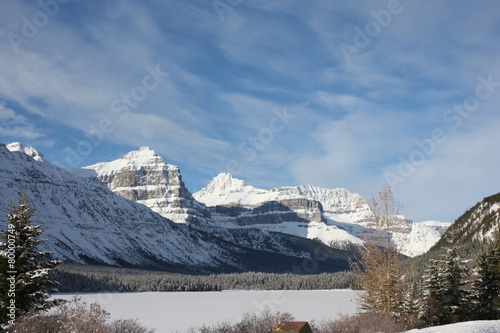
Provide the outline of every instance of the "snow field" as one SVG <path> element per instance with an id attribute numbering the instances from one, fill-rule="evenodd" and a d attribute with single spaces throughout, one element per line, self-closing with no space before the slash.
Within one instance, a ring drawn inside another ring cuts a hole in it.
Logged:
<path id="1" fill-rule="evenodd" d="M 334 318 L 339 314 L 351 314 L 357 312 L 357 292 L 350 290 L 316 290 L 312 291 L 233 291 L 211 292 L 156 292 L 79 294 L 83 301 L 89 304 L 96 302 L 111 314 L 111 319 L 120 319 L 137 318 L 140 323 L 150 328 L 155 328 L 157 333 L 186 332 L 190 328 L 204 325 L 213 325 L 224 321 L 235 322 L 239 321 L 245 312 L 258 313 L 267 307 L 273 312 L 290 312 L 298 321 L 320 321 Z M 72 300 L 74 294 L 56 294 L 53 298 Z"/>

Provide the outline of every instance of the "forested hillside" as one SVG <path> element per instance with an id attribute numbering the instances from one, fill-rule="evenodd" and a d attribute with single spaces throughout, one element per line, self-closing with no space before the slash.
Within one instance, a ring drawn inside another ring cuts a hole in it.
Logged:
<path id="1" fill-rule="evenodd" d="M 500 193 L 487 197 L 482 200 L 469 209 L 454 222 L 443 235 L 441 239 L 426 253 L 418 257 L 410 259 L 408 263 L 413 267 L 424 269 L 427 262 L 431 259 L 436 259 L 445 254 L 445 248 L 451 244 L 453 238 L 457 248 L 457 252 L 463 259 L 475 261 L 485 249 L 491 237 L 493 230 L 500 224 Z"/>

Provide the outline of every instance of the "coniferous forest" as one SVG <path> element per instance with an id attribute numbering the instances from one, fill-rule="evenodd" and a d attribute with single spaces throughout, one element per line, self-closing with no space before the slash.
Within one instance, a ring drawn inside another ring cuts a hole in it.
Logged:
<path id="1" fill-rule="evenodd" d="M 104 266 L 95 266 L 64 263 L 52 271 L 53 279 L 60 283 L 59 292 L 103 292 L 166 291 L 211 291 L 234 290 L 310 290 L 343 289 L 358 289 L 356 275 L 349 271 L 334 273 L 325 273 L 313 275 L 280 274 L 253 272 L 204 275 L 188 275 L 158 271 L 152 271 Z"/>

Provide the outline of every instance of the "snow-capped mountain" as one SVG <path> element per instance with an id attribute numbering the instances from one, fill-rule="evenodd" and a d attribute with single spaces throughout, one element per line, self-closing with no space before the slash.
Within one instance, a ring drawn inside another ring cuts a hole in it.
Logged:
<path id="1" fill-rule="evenodd" d="M 226 173 L 222 173 L 217 176 L 204 188 L 194 194 L 194 198 L 210 207 L 217 206 L 227 206 L 236 205 L 247 208 L 253 208 L 267 202 L 274 201 L 280 202 L 284 200 L 299 199 L 303 199 L 320 202 L 322 206 L 322 212 L 330 218 L 343 222 L 361 222 L 369 220 L 372 214 L 368 204 L 362 196 L 342 188 L 330 189 L 326 189 L 308 185 L 279 187 L 269 190 L 258 189 L 248 185 L 242 180 L 234 178 L 231 174 Z"/>
<path id="2" fill-rule="evenodd" d="M 86 169 L 95 170 L 100 181 L 116 194 L 144 205 L 163 216 L 175 222 L 181 223 L 186 222 L 200 222 L 210 217 L 210 212 L 201 204 L 194 199 L 189 191 L 184 185 L 179 168 L 173 165 L 168 164 L 152 150 L 147 147 L 142 147 L 138 150 L 129 152 L 120 159 L 109 162 L 102 162 L 86 167 Z"/>
<path id="3" fill-rule="evenodd" d="M 193 194 L 194 198 L 212 208 L 212 218 L 217 225 L 227 228 L 259 228 L 263 230 L 275 231 L 318 240 L 331 247 L 343 249 L 363 245 L 362 237 L 368 237 L 373 227 L 373 214 L 366 200 L 359 194 L 350 192 L 345 188 L 327 189 L 308 185 L 282 187 L 266 190 L 253 187 L 227 173 L 222 173 L 217 176 L 204 188 Z M 438 241 L 448 224 L 415 223 L 402 216 L 398 217 L 399 225 L 390 232 L 391 236 L 399 251 L 407 256 L 415 256 L 425 252 Z"/>
<path id="4" fill-rule="evenodd" d="M 98 263 L 167 269 L 175 271 L 210 272 L 254 270 L 284 271 L 314 256 L 318 248 L 329 254 L 327 260 L 320 263 L 318 271 L 346 270 L 351 247 L 363 245 L 361 238 L 370 227 L 371 211 L 363 197 L 344 189 L 326 189 L 310 186 L 281 187 L 269 190 L 257 189 L 228 174 L 220 174 L 205 188 L 192 195 L 184 185 L 179 168 L 168 164 L 152 150 L 146 147 L 128 153 L 118 160 L 100 163 L 81 169 L 64 169 L 52 165 L 35 149 L 16 142 L 5 146 L 0 144 L 0 211 L 5 212 L 23 187 L 27 189 L 30 202 L 37 208 L 36 221 L 45 228 L 44 236 L 50 239 L 45 247 L 65 260 L 83 263 Z M 415 255 L 423 252 L 439 238 L 445 226 L 434 224 L 415 224 L 404 218 L 405 224 L 392 234 L 403 254 Z"/>
<path id="5" fill-rule="evenodd" d="M 361 239 L 336 225 L 327 223 L 327 216 L 343 217 L 342 221 L 364 220 L 367 218 L 362 214 L 371 214 L 369 208 L 360 195 L 353 195 L 345 189 L 336 189 L 330 190 L 309 186 L 284 187 L 268 190 L 258 189 L 249 185 L 227 173 L 222 173 L 216 177 L 204 188 L 192 196 L 199 201 L 212 208 L 212 217 L 217 225 L 228 228 L 259 228 L 264 230 L 280 232 L 321 241 L 327 245 L 337 248 L 344 248 L 354 245 L 363 245 Z"/>
<path id="6" fill-rule="evenodd" d="M 42 225 L 44 236 L 50 240 L 43 246 L 61 259 L 79 263 L 94 263 L 159 269 L 182 272 L 221 272 L 255 270 L 281 272 L 290 271 L 313 257 L 319 243 L 301 238 L 254 229 L 233 231 L 188 223 L 181 224 L 172 222 L 143 205 L 117 195 L 100 183 L 95 169 L 62 169 L 44 160 L 36 150 L 17 144 L 7 146 L 0 144 L 0 212 L 7 212 L 23 188 L 27 191 L 29 203 L 37 209 L 33 219 L 33 223 Z M 346 269 L 348 253 L 325 248 L 321 253 L 327 253 L 327 259 L 320 262 L 316 271 L 332 271 Z M 128 166 L 134 165 L 131 159 L 122 162 Z M 150 173 L 144 168 L 143 176 L 147 178 Z M 166 167 L 167 171 L 176 169 Z"/>

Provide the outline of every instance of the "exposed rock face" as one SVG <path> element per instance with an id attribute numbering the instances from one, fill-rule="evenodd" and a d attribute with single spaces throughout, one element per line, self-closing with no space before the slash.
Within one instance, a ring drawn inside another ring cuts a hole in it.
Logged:
<path id="1" fill-rule="evenodd" d="M 168 164 L 152 150 L 147 147 L 143 147 L 138 150 L 129 152 L 120 159 L 110 162 L 102 162 L 85 168 L 96 170 L 98 179 L 116 194 L 149 207 L 154 211 L 167 218 L 179 223 L 190 222 L 200 222 L 210 217 L 210 211 L 203 205 L 196 201 L 184 184 L 178 167 Z"/>
<path id="2" fill-rule="evenodd" d="M 247 208 L 240 206 L 226 206 L 220 205 L 211 208 L 215 216 L 223 217 L 224 222 L 231 222 L 241 226 L 248 226 L 262 224 L 278 224 L 284 222 L 324 222 L 322 206 L 319 202 L 305 199 L 289 199 L 287 200 L 266 202 L 253 208 Z"/>
<path id="3" fill-rule="evenodd" d="M 224 222 L 226 226 L 228 222 L 241 226 L 280 224 L 284 222 L 299 222 L 303 223 L 314 222 L 327 222 L 323 215 L 323 208 L 321 203 L 304 195 L 295 195 L 288 193 L 279 192 L 279 189 L 274 189 L 269 191 L 255 188 L 246 184 L 243 180 L 233 178 L 231 174 L 223 173 L 213 179 L 207 187 L 194 194 L 195 198 L 211 207 L 214 219 L 218 222 Z"/>

